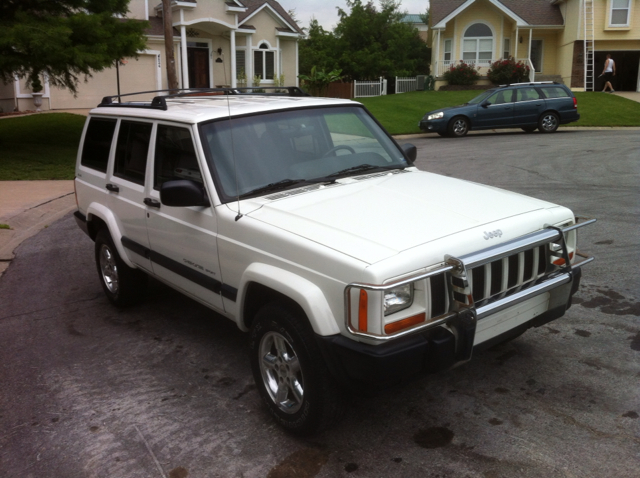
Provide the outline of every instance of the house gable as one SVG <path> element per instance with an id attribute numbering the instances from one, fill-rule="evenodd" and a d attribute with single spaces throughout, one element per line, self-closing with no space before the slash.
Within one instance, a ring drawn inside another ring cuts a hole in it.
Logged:
<path id="1" fill-rule="evenodd" d="M 562 26 L 564 23 L 559 7 L 556 5 L 551 4 L 549 0 L 486 0 L 497 8 L 507 17 L 516 23 L 517 27 L 542 26 Z M 446 27 L 446 24 L 479 0 L 431 0 L 431 20 L 432 28 L 437 29 L 442 29 Z"/>

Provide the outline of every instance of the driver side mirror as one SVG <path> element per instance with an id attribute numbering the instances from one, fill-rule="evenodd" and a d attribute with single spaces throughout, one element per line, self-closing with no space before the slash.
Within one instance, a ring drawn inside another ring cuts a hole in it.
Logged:
<path id="1" fill-rule="evenodd" d="M 210 202 L 202 185 L 191 180 L 183 179 L 165 181 L 160 188 L 160 200 L 163 205 L 175 207 L 184 207 L 197 206 L 210 207 Z"/>
<path id="2" fill-rule="evenodd" d="M 417 150 L 416 146 L 410 143 L 406 143 L 401 146 L 402 149 L 405 155 L 410 161 L 412 163 L 414 163 L 417 157 Z"/>
<path id="3" fill-rule="evenodd" d="M 487 102 L 486 101 L 484 102 L 480 105 L 484 108 L 486 108 L 492 104 L 493 103 Z"/>

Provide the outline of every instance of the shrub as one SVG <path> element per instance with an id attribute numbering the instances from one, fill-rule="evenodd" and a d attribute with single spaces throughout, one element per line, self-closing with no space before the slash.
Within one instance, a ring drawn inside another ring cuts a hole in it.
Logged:
<path id="1" fill-rule="evenodd" d="M 504 60 L 499 60 L 491 64 L 491 66 L 487 74 L 489 80 L 495 84 L 502 84 L 517 83 L 526 81 L 529 79 L 530 67 L 521 61 L 517 61 L 511 57 Z"/>
<path id="2" fill-rule="evenodd" d="M 466 63 L 462 60 L 458 64 L 454 64 L 443 74 L 443 78 L 447 81 L 449 85 L 473 85 L 478 81 L 479 77 L 478 70 L 473 66 Z"/>

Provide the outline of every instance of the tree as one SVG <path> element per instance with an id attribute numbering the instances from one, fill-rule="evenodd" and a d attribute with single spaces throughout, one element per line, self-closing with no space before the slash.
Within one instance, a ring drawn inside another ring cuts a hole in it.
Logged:
<path id="1" fill-rule="evenodd" d="M 90 77 L 92 72 L 101 71 L 113 65 L 114 61 L 127 57 L 137 57 L 139 51 L 145 48 L 144 31 L 149 22 L 121 19 L 128 11 L 129 0 L 1 0 L 0 5 L 0 79 L 6 82 L 13 81 L 14 76 L 27 77 L 30 87 L 38 87 L 40 74 L 46 74 L 51 84 L 68 89 L 75 94 L 80 76 Z"/>
<path id="2" fill-rule="evenodd" d="M 373 1 L 347 0 L 348 11 L 338 8 L 340 20 L 333 33 L 325 31 L 314 18 L 310 24 L 307 37 L 300 45 L 300 73 L 309 75 L 312 66 L 329 71 L 334 70 L 341 70 L 344 77 L 359 80 L 373 79 L 382 76 L 409 76 L 428 72 L 430 57 L 430 50 L 412 25 L 401 21 L 404 15 L 400 8 L 400 2 L 393 0 L 381 0 L 377 9 Z"/>
<path id="3" fill-rule="evenodd" d="M 162 0 L 163 10 L 163 22 L 164 32 L 165 50 L 167 61 L 167 77 L 169 89 L 178 89 L 178 82 L 176 70 L 173 37 L 173 26 L 172 17 L 171 0 Z"/>

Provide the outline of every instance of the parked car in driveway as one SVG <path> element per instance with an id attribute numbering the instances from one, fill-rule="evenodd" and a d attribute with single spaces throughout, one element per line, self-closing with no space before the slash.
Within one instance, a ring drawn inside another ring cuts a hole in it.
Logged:
<path id="1" fill-rule="evenodd" d="M 107 298 L 120 308 L 141 298 L 148 276 L 154 277 L 237 323 L 249 336 L 249 356 L 257 389 L 275 420 L 293 433 L 308 434 L 334 423 L 345 406 L 343 389 L 359 390 L 392 385 L 420 372 L 444 370 L 471 359 L 473 352 L 507 340 L 563 316 L 579 286 L 582 267 L 593 259 L 577 251 L 577 229 L 594 221 L 580 222 L 568 208 L 501 190 L 418 170 L 414 165 L 416 146 L 396 144 L 361 104 L 347 100 L 309 97 L 297 87 L 246 89 L 188 90 L 159 95 L 148 101 L 119 102 L 120 97 L 107 97 L 88 116 L 76 162 L 77 223 L 94 242 L 97 273 Z"/>
<path id="2" fill-rule="evenodd" d="M 532 132 L 537 129 L 542 133 L 554 133 L 560 124 L 565 124 L 579 120 L 580 116 L 577 109 L 577 100 L 569 88 L 562 84 L 554 82 L 531 82 L 498 86 L 488 90 L 462 105 L 434 110 L 425 114 L 419 124 L 421 131 L 434 132 L 442 136 L 462 137 L 470 130 L 509 128 L 521 128 L 526 132 Z"/>

